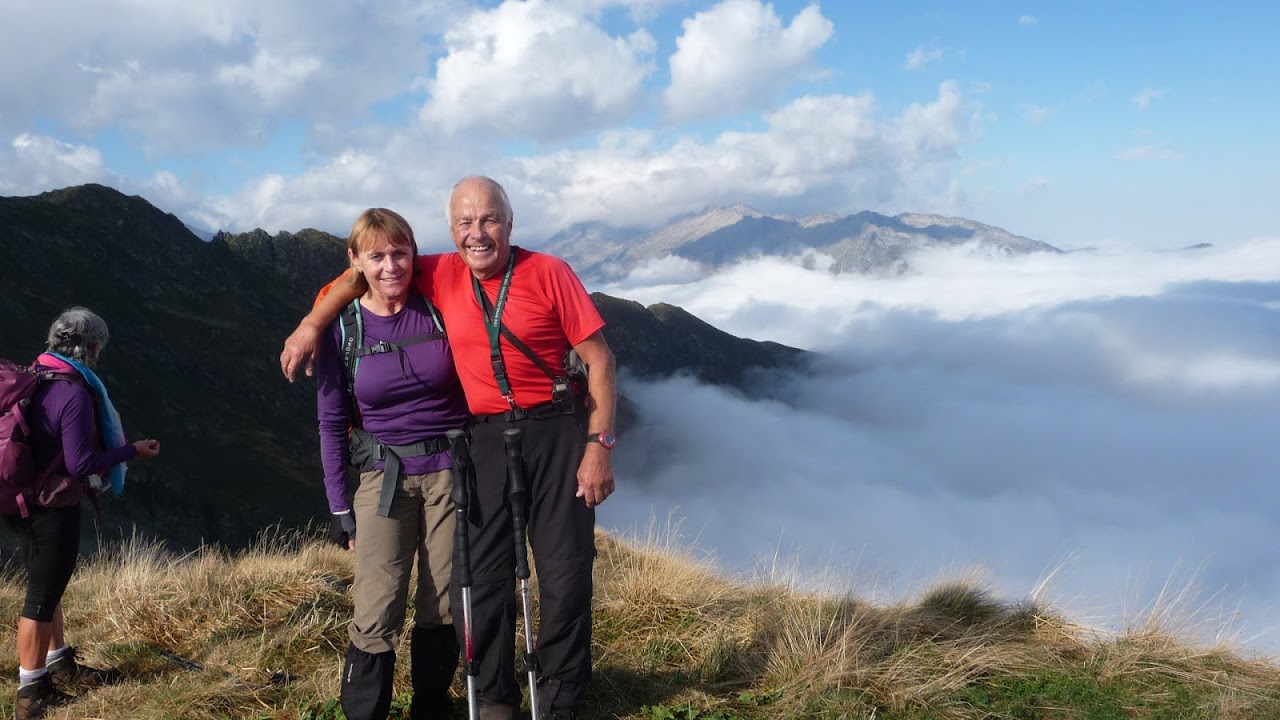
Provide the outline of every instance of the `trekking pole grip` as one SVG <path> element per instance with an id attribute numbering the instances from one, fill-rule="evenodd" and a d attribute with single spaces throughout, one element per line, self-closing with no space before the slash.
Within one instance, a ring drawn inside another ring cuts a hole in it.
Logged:
<path id="1" fill-rule="evenodd" d="M 455 569 L 459 586 L 467 589 L 472 584 L 469 539 L 467 527 L 468 508 L 470 497 L 469 477 L 472 470 L 472 463 L 469 453 L 466 434 L 460 430 L 451 430 L 445 433 L 451 449 L 453 487 L 451 493 L 455 515 Z"/>
<path id="2" fill-rule="evenodd" d="M 525 507 L 528 501 L 528 488 L 525 480 L 521 430 L 513 428 L 504 431 L 503 436 L 507 455 L 508 495 L 512 516 L 517 578 L 523 580 L 528 579 L 530 575 L 526 542 L 526 531 L 527 523 Z"/>

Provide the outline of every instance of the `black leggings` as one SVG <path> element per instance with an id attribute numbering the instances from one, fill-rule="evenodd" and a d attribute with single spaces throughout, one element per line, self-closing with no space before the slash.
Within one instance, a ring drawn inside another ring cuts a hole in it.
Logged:
<path id="1" fill-rule="evenodd" d="M 81 507 L 77 505 L 65 508 L 30 507 L 30 517 L 5 516 L 5 523 L 18 534 L 20 541 L 19 557 L 24 561 L 28 579 L 27 592 L 21 616 L 38 622 L 50 622 L 62 598 L 77 563 L 81 531 Z"/>

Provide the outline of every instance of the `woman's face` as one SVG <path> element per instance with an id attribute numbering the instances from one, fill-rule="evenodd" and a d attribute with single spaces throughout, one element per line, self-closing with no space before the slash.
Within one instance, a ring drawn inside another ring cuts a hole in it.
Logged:
<path id="1" fill-rule="evenodd" d="M 398 301 L 406 298 L 411 287 L 414 258 L 413 249 L 408 246 L 395 245 L 379 234 L 374 234 L 361 240 L 361 249 L 358 255 L 349 255 L 353 264 L 364 276 L 368 284 L 370 291 L 388 300 Z"/>

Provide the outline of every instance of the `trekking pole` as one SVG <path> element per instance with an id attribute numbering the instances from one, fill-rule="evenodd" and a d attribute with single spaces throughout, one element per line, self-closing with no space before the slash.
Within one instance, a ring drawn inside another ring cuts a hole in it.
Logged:
<path id="1" fill-rule="evenodd" d="M 529 580 L 530 574 L 526 543 L 526 519 L 525 507 L 528 497 L 528 491 L 524 476 L 524 463 L 522 451 L 522 431 L 518 429 L 508 429 L 503 433 L 507 456 L 507 466 L 509 486 L 508 494 L 512 516 L 516 565 L 516 575 L 520 582 L 525 632 L 525 645 L 524 662 L 527 670 L 532 718 L 540 719 L 536 688 L 538 665 L 534 647 L 532 616 L 532 600 Z"/>
<path id="2" fill-rule="evenodd" d="M 471 574 L 470 552 L 467 519 L 470 496 L 469 480 L 474 471 L 467 444 L 466 434 L 460 430 L 450 430 L 446 434 L 451 449 L 453 484 L 451 498 L 455 506 L 455 557 L 456 577 L 461 590 L 463 610 L 464 669 L 467 685 L 468 716 L 470 720 L 477 720 L 478 716 L 472 623 Z"/>

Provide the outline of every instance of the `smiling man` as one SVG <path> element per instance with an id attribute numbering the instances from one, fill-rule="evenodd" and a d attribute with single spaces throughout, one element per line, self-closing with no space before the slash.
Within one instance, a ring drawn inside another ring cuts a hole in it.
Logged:
<path id="1" fill-rule="evenodd" d="M 446 214 L 456 253 L 419 256 L 413 283 L 441 311 L 473 421 L 470 433 L 477 477 L 475 498 L 483 524 L 468 525 L 472 567 L 473 636 L 480 715 L 484 720 L 514 719 L 521 697 L 515 674 L 515 565 L 510 509 L 505 497 L 507 476 L 503 431 L 521 428 L 529 493 L 528 538 L 537 570 L 540 599 L 537 655 L 539 667 L 538 704 L 544 718 L 573 719 L 583 703 L 591 672 L 591 609 L 595 508 L 615 487 L 610 459 L 616 401 L 615 361 L 601 333 L 604 323 L 574 271 L 559 258 L 510 246 L 514 217 L 504 188 L 488 177 L 470 176 L 455 184 Z M 342 307 L 363 290 L 359 276 L 333 283 L 289 339 L 281 355 L 282 371 L 292 381 L 300 369 L 310 375 L 317 338 Z M 588 367 L 585 385 L 569 396 L 557 391 L 568 350 L 573 349 Z M 460 588 L 454 583 L 454 607 L 460 607 Z"/>

